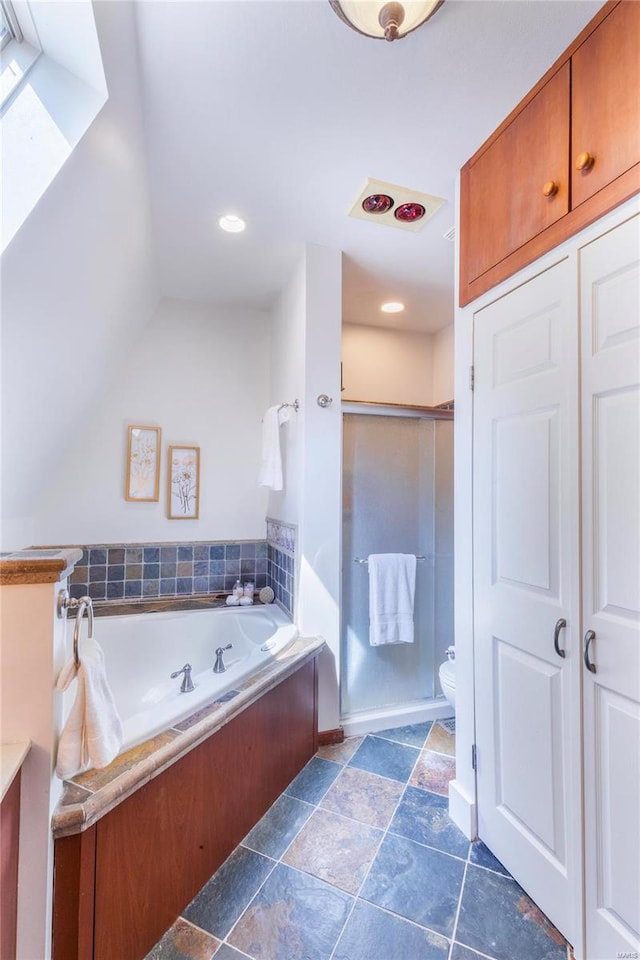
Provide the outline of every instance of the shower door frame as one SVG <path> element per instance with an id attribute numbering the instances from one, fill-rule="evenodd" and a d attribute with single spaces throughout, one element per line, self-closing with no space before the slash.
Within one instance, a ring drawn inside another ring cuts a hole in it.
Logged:
<path id="1" fill-rule="evenodd" d="M 342 713 L 344 676 L 342 668 L 343 620 L 342 603 L 340 613 L 340 660 L 339 683 L 340 724 L 343 728 L 345 736 L 355 736 L 381 729 L 443 718 L 451 716 L 452 710 L 445 698 L 430 699 L 415 703 L 400 704 L 371 709 L 348 714 Z M 368 401 L 353 401 L 343 400 L 341 404 L 341 415 L 350 414 L 418 419 L 454 421 L 453 403 L 440 407 L 405 404 L 387 404 Z M 344 557 L 341 545 L 341 596 L 344 573 Z M 343 515 L 341 508 L 341 543 L 342 545 Z M 344 478 L 344 465 L 342 475 Z"/>

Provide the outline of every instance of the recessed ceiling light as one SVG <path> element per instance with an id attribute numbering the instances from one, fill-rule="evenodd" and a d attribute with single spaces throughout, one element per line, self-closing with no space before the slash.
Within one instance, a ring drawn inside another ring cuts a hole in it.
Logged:
<path id="1" fill-rule="evenodd" d="M 405 307 L 404 303 L 391 301 L 390 302 L 386 302 L 381 305 L 381 311 L 387 313 L 399 313 L 404 311 Z"/>
<path id="2" fill-rule="evenodd" d="M 220 227 L 227 232 L 234 233 L 239 233 L 245 230 L 246 226 L 246 222 L 241 218 L 232 214 L 221 216 L 218 222 Z"/>

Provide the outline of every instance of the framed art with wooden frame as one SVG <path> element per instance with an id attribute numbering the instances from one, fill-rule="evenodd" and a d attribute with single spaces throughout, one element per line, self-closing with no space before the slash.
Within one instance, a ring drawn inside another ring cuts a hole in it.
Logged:
<path id="1" fill-rule="evenodd" d="M 173 445 L 169 447 L 168 494 L 168 519 L 199 519 L 200 452 L 199 446 Z"/>
<path id="2" fill-rule="evenodd" d="M 128 442 L 125 496 L 126 501 L 147 502 L 159 500 L 160 454 L 161 446 L 161 431 L 160 427 L 132 425 L 128 429 Z"/>

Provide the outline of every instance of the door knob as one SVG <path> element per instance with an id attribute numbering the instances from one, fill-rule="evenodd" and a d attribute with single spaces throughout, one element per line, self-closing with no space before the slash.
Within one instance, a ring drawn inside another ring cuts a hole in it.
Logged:
<path id="1" fill-rule="evenodd" d="M 595 161 L 595 157 L 588 152 L 581 152 L 576 159 L 576 169 L 585 172 L 589 170 L 593 165 Z"/>
<path id="2" fill-rule="evenodd" d="M 550 198 L 554 196 L 558 193 L 559 186 L 557 182 L 550 180 L 545 183 L 542 189 L 543 196 Z"/>

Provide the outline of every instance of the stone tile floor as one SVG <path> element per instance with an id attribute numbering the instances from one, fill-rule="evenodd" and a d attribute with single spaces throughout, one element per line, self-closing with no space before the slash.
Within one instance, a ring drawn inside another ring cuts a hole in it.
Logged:
<path id="1" fill-rule="evenodd" d="M 149 960 L 321 960 L 567 960 L 568 948 L 563 938 L 481 841 L 470 844 L 447 815 L 448 782 L 455 775 L 454 738 L 437 724 L 425 723 L 346 740 L 337 746 L 322 747 L 183 912 L 181 916 L 148 955 Z"/>

